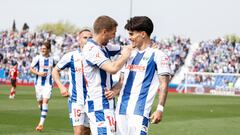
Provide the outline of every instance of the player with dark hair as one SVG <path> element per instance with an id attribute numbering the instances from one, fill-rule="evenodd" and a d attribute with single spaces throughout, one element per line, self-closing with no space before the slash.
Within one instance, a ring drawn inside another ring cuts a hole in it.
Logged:
<path id="1" fill-rule="evenodd" d="M 51 46 L 50 42 L 47 41 L 43 43 L 41 47 L 41 55 L 37 55 L 37 56 L 33 58 L 30 69 L 31 73 L 35 74 L 36 75 L 35 84 L 35 88 L 36 96 L 41 113 L 40 121 L 36 128 L 36 131 L 42 131 L 44 127 L 43 128 L 44 124 L 48 111 L 48 103 L 51 96 L 53 84 L 52 75 L 51 76 L 53 65 L 54 67 L 54 61 L 52 57 L 50 57 L 51 47 Z"/>
<path id="2" fill-rule="evenodd" d="M 126 64 L 121 71 L 119 82 L 112 88 L 112 91 L 106 91 L 105 94 L 109 99 L 119 94 L 116 110 L 117 131 L 117 135 L 146 135 L 147 133 L 150 119 L 152 123 L 156 124 L 162 120 L 164 107 L 167 98 L 168 88 L 168 84 L 170 77 L 171 73 L 169 65 L 169 59 L 162 51 L 157 49 L 151 48 L 152 43 L 150 37 L 153 30 L 153 24 L 150 18 L 143 16 L 137 16 L 130 19 L 125 26 L 129 33 L 129 38 L 136 49 L 131 52 L 131 56 L 128 60 Z M 150 116 L 150 112 L 154 98 L 157 92 L 159 95 L 158 106 L 154 113 Z"/>

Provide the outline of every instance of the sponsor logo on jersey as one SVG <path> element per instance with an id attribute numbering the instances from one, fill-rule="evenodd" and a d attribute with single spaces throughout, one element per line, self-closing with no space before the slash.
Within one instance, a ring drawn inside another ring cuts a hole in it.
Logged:
<path id="1" fill-rule="evenodd" d="M 132 71 L 145 71 L 146 67 L 147 66 L 134 65 L 128 65 L 127 64 L 126 69 L 128 69 Z"/>
<path id="2" fill-rule="evenodd" d="M 48 69 L 53 67 L 51 66 L 42 66 L 41 65 L 42 69 Z"/>

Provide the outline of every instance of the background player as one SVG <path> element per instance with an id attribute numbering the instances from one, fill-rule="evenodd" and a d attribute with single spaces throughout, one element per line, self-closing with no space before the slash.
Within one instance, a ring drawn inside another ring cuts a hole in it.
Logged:
<path id="1" fill-rule="evenodd" d="M 11 86 L 12 86 L 10 90 L 9 100 L 10 99 L 14 99 L 15 97 L 16 92 L 16 88 L 17 78 L 19 74 L 18 67 L 18 63 L 16 62 L 14 62 L 13 66 L 10 70 L 9 72 L 10 74 L 9 73 L 11 81 Z"/>
<path id="2" fill-rule="evenodd" d="M 70 52 L 64 55 L 54 68 L 52 73 L 54 81 L 55 81 L 59 88 L 62 95 L 62 96 L 67 97 L 69 96 L 68 100 L 69 112 L 70 121 L 71 121 L 74 131 L 74 135 L 90 135 L 89 122 L 85 112 L 84 111 L 84 100 L 86 97 L 86 87 L 83 74 L 82 63 L 82 53 L 81 53 L 83 45 L 86 44 L 88 38 L 92 38 L 92 34 L 90 30 L 86 29 L 82 29 L 84 30 L 80 31 L 78 36 L 79 48 L 75 51 Z M 69 90 L 64 86 L 60 80 L 60 74 L 59 76 L 60 71 L 65 69 L 66 68 L 70 69 L 69 70 L 69 80 L 70 84 L 69 86 Z"/>
<path id="3" fill-rule="evenodd" d="M 43 43 L 41 47 L 41 55 L 37 55 L 37 56 L 33 58 L 30 69 L 31 73 L 35 74 L 36 75 L 35 86 L 36 97 L 41 111 L 40 121 L 36 128 L 36 131 L 41 131 L 43 130 L 43 126 L 48 112 L 48 102 L 51 96 L 53 83 L 52 78 L 51 72 L 54 65 L 54 62 L 52 57 L 50 57 L 51 46 L 50 42 L 47 41 Z"/>

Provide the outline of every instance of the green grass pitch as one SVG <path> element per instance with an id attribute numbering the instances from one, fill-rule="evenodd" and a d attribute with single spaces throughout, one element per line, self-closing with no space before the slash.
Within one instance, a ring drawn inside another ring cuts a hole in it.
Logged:
<path id="1" fill-rule="evenodd" d="M 169 93 L 169 94 L 164 114 L 164 118 L 162 122 L 156 125 L 150 125 L 149 131 L 149 135 L 240 135 L 240 97 L 220 96 L 187 95 L 174 93 Z M 44 131 L 40 133 L 35 132 L 35 127 L 39 121 L 40 114 L 35 97 L 34 87 L 20 86 L 17 87 L 17 92 L 15 100 L 10 100 L 8 97 L 10 86 L 4 85 L 0 85 L 0 135 L 72 135 L 73 133 L 68 117 L 67 102 L 67 98 L 61 97 L 58 89 L 54 89 L 52 97 L 49 104 L 49 110 L 46 121 Z M 154 102 L 154 110 L 156 106 L 156 102 Z"/>

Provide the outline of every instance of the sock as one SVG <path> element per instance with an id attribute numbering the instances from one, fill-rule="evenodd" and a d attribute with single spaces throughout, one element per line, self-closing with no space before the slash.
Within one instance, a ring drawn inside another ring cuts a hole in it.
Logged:
<path id="1" fill-rule="evenodd" d="M 15 96 L 15 91 L 13 91 L 12 94 L 12 96 L 16 97 Z"/>
<path id="2" fill-rule="evenodd" d="M 48 104 L 42 104 L 42 108 L 41 113 L 40 123 L 38 124 L 43 125 L 44 125 L 45 120 L 47 115 L 48 109 Z"/>
<path id="3" fill-rule="evenodd" d="M 16 92 L 11 90 L 10 95 L 11 96 L 13 96 L 15 93 Z"/>

